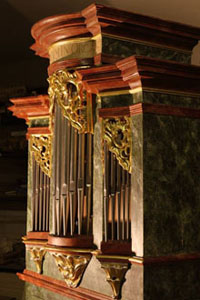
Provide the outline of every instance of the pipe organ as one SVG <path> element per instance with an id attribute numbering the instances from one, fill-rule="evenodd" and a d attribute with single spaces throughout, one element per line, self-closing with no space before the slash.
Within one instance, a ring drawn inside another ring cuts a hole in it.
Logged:
<path id="1" fill-rule="evenodd" d="M 156 19 L 93 4 L 78 13 L 50 17 L 40 21 L 34 25 L 31 32 L 35 42 L 31 48 L 41 57 L 49 58 L 48 79 L 49 85 L 48 94 L 12 100 L 13 105 L 9 108 L 15 116 L 25 119 L 28 125 L 27 136 L 29 147 L 27 234 L 23 239 L 26 249 L 26 268 L 23 273 L 18 274 L 19 278 L 26 281 L 26 299 L 48 299 L 59 293 L 59 299 L 127 299 L 169 299 L 194 299 L 199 292 L 199 286 L 190 289 L 193 279 L 199 277 L 199 253 L 200 241 L 196 228 L 199 218 L 199 186 L 196 179 L 200 176 L 198 147 L 200 110 L 199 95 L 200 68 L 190 64 L 192 50 L 200 37 L 200 29 Z M 188 274 L 183 295 L 181 287 L 183 269 Z M 45 289 L 34 289 L 35 285 Z"/>

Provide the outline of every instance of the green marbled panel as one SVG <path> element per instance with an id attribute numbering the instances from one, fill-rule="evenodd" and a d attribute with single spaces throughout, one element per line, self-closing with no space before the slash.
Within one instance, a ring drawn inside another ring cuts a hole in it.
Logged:
<path id="1" fill-rule="evenodd" d="M 110 108 L 115 107 L 128 106 L 133 104 L 133 95 L 131 94 L 126 94 L 122 95 L 118 95 L 106 96 L 101 97 L 101 102 L 102 108 Z"/>
<path id="2" fill-rule="evenodd" d="M 30 121 L 30 125 L 31 129 L 33 127 L 48 127 L 49 125 L 49 118 L 38 118 L 37 119 L 33 119 Z"/>
<path id="3" fill-rule="evenodd" d="M 26 281 L 25 288 L 25 300 L 71 300 L 70 298 L 63 296 L 59 294 L 54 293 L 44 288 L 39 287 L 35 285 L 31 284 L 27 282 Z"/>
<path id="4" fill-rule="evenodd" d="M 168 49 L 141 44 L 138 43 L 133 41 L 123 41 L 112 37 L 104 36 L 103 35 L 102 44 L 102 52 L 105 54 L 115 55 L 124 58 L 128 57 L 132 55 L 139 55 L 146 56 L 154 58 L 162 59 L 171 60 L 183 63 L 190 64 L 191 62 L 191 54 L 189 53 L 184 53 L 180 51 L 176 50 Z"/>
<path id="5" fill-rule="evenodd" d="M 168 116 L 161 116 L 149 114 L 144 114 L 143 119 L 143 133 L 144 143 L 143 147 L 144 163 L 143 169 L 144 183 L 144 223 L 145 255 L 150 256 L 156 256 L 182 252 L 188 253 L 200 251 L 200 233 L 199 229 L 200 211 L 200 186 L 199 182 L 200 174 L 200 166 L 199 162 L 200 156 L 200 120 Z"/>
<path id="6" fill-rule="evenodd" d="M 144 287 L 144 296 L 143 300 L 180 300 L 198 300 L 200 296 L 200 287 L 199 283 L 200 275 L 200 260 L 194 261 L 176 262 L 165 264 L 161 264 L 145 266 L 144 269 L 145 284 Z"/>
<path id="7" fill-rule="evenodd" d="M 199 97 L 195 97 L 180 95 L 171 94 L 152 92 L 148 92 L 144 91 L 143 94 L 143 98 L 142 102 L 147 103 L 163 104 L 168 105 L 184 107 L 193 108 L 200 108 L 200 95 Z"/>
<path id="8" fill-rule="evenodd" d="M 119 107 L 128 106 L 142 101 L 142 92 L 137 92 L 139 93 L 131 94 L 124 94 L 118 95 L 102 96 L 101 98 L 101 102 L 102 108 L 106 108 Z"/>

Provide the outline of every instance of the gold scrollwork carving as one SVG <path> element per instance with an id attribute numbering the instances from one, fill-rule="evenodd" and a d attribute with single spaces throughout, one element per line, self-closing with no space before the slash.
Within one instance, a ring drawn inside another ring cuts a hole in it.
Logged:
<path id="1" fill-rule="evenodd" d="M 55 260 L 57 266 L 59 270 L 63 276 L 67 285 L 70 287 L 75 288 L 79 285 L 84 272 L 90 259 L 90 256 L 76 255 L 63 254 L 59 253 L 53 253 L 55 252 L 51 253 Z"/>
<path id="2" fill-rule="evenodd" d="M 42 171 L 48 176 L 50 177 L 51 175 L 51 150 L 52 136 L 50 135 L 32 135 L 30 141 L 30 148 L 34 153 L 35 159 L 40 166 Z"/>
<path id="3" fill-rule="evenodd" d="M 91 99 L 90 94 L 87 94 L 83 89 L 82 85 L 78 79 L 75 72 L 70 72 L 66 70 L 59 70 L 51 75 L 48 79 L 49 87 L 48 91 L 50 99 L 50 114 L 52 113 L 55 101 L 57 101 L 58 105 L 61 107 L 63 116 L 67 118 L 71 123 L 71 125 L 75 128 L 81 133 L 92 132 L 92 122 L 91 103 Z"/>
<path id="4" fill-rule="evenodd" d="M 125 275 L 129 267 L 129 264 L 127 263 L 108 262 L 106 262 L 100 261 L 101 265 L 101 268 L 104 269 L 104 270 L 106 274 L 106 280 L 110 285 L 112 289 L 113 293 L 113 298 L 116 299 L 121 299 L 121 289 L 123 284 L 125 280 Z"/>
<path id="5" fill-rule="evenodd" d="M 120 117 L 116 118 L 109 118 L 103 119 L 103 138 L 107 143 L 109 151 L 110 151 L 115 154 L 116 158 L 119 162 L 123 169 L 127 170 L 130 174 L 131 172 L 131 127 L 130 122 L 131 122 L 129 117 Z"/>
<path id="6" fill-rule="evenodd" d="M 32 260 L 35 262 L 37 270 L 38 273 L 42 273 L 42 265 L 44 257 L 46 253 L 46 250 L 44 248 L 36 247 L 31 247 L 27 249 L 30 251 L 30 252 Z"/>

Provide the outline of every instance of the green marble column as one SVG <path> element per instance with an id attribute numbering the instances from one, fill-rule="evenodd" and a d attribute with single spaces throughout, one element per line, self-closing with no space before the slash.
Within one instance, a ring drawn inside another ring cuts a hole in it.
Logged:
<path id="1" fill-rule="evenodd" d="M 132 250 L 138 258 L 142 258 L 143 262 L 139 267 L 143 280 L 143 285 L 138 283 L 137 288 L 136 299 L 160 299 L 165 300 L 180 299 L 195 300 L 199 299 L 200 289 L 197 281 L 200 276 L 200 262 L 198 255 L 200 248 L 199 222 L 200 216 L 200 167 L 199 163 L 200 155 L 200 119 L 194 118 L 145 113 L 132 116 L 133 150 L 132 154 L 133 162 L 132 191 Z M 161 103 L 176 106 L 199 108 L 199 97 L 186 97 L 179 95 L 173 95 L 154 93 L 144 93 L 142 101 L 150 103 Z M 142 290 L 144 294 L 141 296 Z"/>

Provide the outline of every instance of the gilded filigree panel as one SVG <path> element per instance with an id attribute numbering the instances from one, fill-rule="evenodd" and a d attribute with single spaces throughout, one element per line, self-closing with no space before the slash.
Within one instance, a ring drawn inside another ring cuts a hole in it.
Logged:
<path id="1" fill-rule="evenodd" d="M 50 99 L 50 115 L 53 111 L 55 100 L 61 108 L 63 116 L 67 118 L 71 123 L 71 125 L 75 128 L 81 133 L 92 132 L 92 115 L 91 111 L 92 107 L 91 103 L 92 99 L 90 94 L 83 90 L 83 87 L 80 81 L 79 81 L 75 72 L 70 72 L 66 70 L 59 70 L 51 75 L 48 79 L 49 83 L 49 87 L 48 91 Z"/>
<path id="2" fill-rule="evenodd" d="M 41 170 L 48 176 L 50 177 L 51 175 L 51 152 L 52 136 L 50 135 L 32 135 L 30 141 L 30 148 L 33 153 L 34 151 L 34 156 L 36 161 L 40 166 Z"/>
<path id="3" fill-rule="evenodd" d="M 108 146 L 109 151 L 110 151 L 115 154 L 116 158 L 123 169 L 124 169 L 130 173 L 131 173 L 131 127 L 130 122 L 131 122 L 129 117 L 120 117 L 116 118 L 109 118 L 103 119 L 103 138 L 106 142 Z"/>

